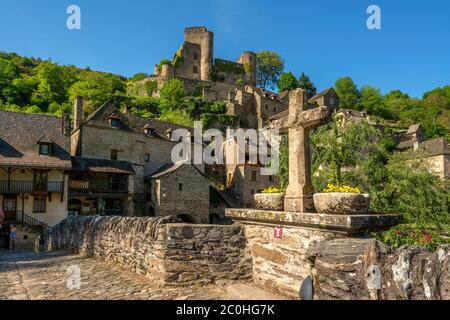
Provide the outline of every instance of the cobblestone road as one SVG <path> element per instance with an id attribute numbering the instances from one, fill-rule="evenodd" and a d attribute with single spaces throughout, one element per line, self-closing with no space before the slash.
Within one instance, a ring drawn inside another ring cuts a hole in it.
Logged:
<path id="1" fill-rule="evenodd" d="M 29 299 L 36 300 L 47 299 L 51 300 L 66 299 L 97 299 L 118 300 L 125 299 L 148 300 L 157 299 L 161 300 L 170 299 L 178 299 L 182 300 L 193 299 L 224 299 L 245 298 L 247 295 L 242 296 L 242 291 L 249 291 L 248 299 L 255 298 L 255 291 L 262 290 L 246 285 L 241 291 L 241 287 L 237 287 L 240 292 L 239 296 L 228 293 L 236 290 L 236 286 L 230 291 L 226 287 L 218 285 L 184 288 L 162 288 L 150 279 L 133 273 L 116 265 L 105 263 L 91 258 L 87 258 L 61 251 L 41 253 L 26 252 L 10 254 L 5 251 L 0 253 L 0 300 L 15 299 Z M 81 285 L 79 289 L 68 289 L 67 282 L 69 275 L 68 268 L 75 265 L 81 269 Z M 261 299 L 277 299 L 282 298 L 263 291 Z"/>

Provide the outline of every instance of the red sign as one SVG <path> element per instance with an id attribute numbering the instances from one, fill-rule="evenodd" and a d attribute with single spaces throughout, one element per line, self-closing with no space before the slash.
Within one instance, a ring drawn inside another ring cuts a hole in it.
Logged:
<path id="1" fill-rule="evenodd" d="M 277 238 L 282 238 L 283 234 L 283 227 L 275 227 L 274 230 L 274 237 Z"/>

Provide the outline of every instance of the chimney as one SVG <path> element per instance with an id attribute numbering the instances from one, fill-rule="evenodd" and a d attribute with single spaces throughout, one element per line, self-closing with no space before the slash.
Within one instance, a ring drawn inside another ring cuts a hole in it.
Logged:
<path id="1" fill-rule="evenodd" d="M 71 126 L 70 122 L 69 115 L 68 113 L 64 112 L 61 119 L 61 131 L 63 135 L 68 136 L 70 135 L 71 131 Z"/>
<path id="2" fill-rule="evenodd" d="M 75 129 L 79 128 L 82 122 L 83 118 L 83 98 L 80 96 L 76 96 L 74 100 L 74 129 Z"/>

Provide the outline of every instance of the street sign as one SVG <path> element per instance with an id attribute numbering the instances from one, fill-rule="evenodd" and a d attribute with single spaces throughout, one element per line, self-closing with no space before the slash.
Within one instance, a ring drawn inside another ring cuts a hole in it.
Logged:
<path id="1" fill-rule="evenodd" d="M 281 227 L 274 227 L 274 237 L 277 238 L 282 238 L 283 234 L 283 227 L 279 226 Z"/>
<path id="2" fill-rule="evenodd" d="M 17 236 L 17 232 L 16 227 L 15 227 L 11 225 L 10 230 L 10 238 L 14 240 L 15 240 Z"/>

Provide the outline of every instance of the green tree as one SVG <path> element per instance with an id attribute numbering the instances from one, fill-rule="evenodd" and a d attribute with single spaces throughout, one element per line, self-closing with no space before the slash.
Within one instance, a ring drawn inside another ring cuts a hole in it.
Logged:
<path id="1" fill-rule="evenodd" d="M 279 78 L 284 70 L 284 61 L 276 52 L 266 51 L 261 52 L 257 53 L 257 68 L 256 66 L 257 84 L 259 88 L 266 89 L 273 89 L 277 83 Z"/>
<path id="2" fill-rule="evenodd" d="M 316 88 L 308 76 L 304 73 L 303 72 L 298 81 L 299 84 L 298 87 L 303 89 L 306 90 L 308 99 L 312 98 L 317 93 L 317 89 Z"/>
<path id="3" fill-rule="evenodd" d="M 171 110 L 180 109 L 182 100 L 186 95 L 184 85 L 182 81 L 178 79 L 171 79 L 164 84 L 160 91 L 161 107 L 164 111 Z"/>
<path id="4" fill-rule="evenodd" d="M 348 77 L 344 77 L 337 80 L 335 84 L 335 88 L 336 92 L 340 99 L 340 106 L 343 108 L 347 108 L 354 109 L 357 107 L 359 98 L 359 92 L 355 84 L 352 79 L 353 78 Z"/>
<path id="5" fill-rule="evenodd" d="M 358 108 L 360 110 L 365 110 L 372 114 L 388 119 L 391 119 L 392 117 L 389 111 L 386 107 L 384 102 L 384 98 L 379 89 L 375 87 L 371 86 L 362 86 L 360 93 L 360 98 Z"/>
<path id="6" fill-rule="evenodd" d="M 64 80 L 62 69 L 58 66 L 50 62 L 46 61 L 37 66 L 34 70 L 36 73 L 36 77 L 38 84 L 36 95 L 41 101 L 43 107 L 47 107 L 52 102 L 62 103 L 67 100 L 66 91 L 64 85 L 65 81 Z"/>
<path id="7" fill-rule="evenodd" d="M 137 73 L 130 78 L 129 79 L 130 82 L 133 82 L 142 80 L 148 77 L 149 77 L 149 75 L 145 73 Z"/>
<path id="8" fill-rule="evenodd" d="M 295 89 L 299 87 L 299 83 L 295 76 L 294 76 L 292 72 L 288 72 L 282 74 L 278 82 L 278 89 L 280 93 L 284 91 L 290 91 Z"/>
<path id="9" fill-rule="evenodd" d="M 70 101 L 73 101 L 74 97 L 78 95 L 83 97 L 85 102 L 85 111 L 88 115 L 91 113 L 103 104 L 108 100 L 112 102 L 121 101 L 125 94 L 125 85 L 123 80 L 119 77 L 115 75 L 91 72 L 73 85 L 69 90 L 70 97 Z"/>

